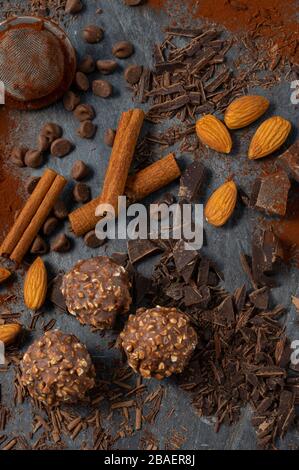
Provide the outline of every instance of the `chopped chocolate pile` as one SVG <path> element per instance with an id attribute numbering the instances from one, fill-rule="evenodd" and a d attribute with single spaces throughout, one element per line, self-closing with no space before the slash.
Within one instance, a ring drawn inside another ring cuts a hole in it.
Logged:
<path id="1" fill-rule="evenodd" d="M 232 424 L 239 419 L 242 408 L 249 403 L 253 409 L 252 423 L 256 430 L 259 448 L 275 448 L 276 439 L 285 435 L 295 416 L 294 395 L 287 380 L 287 368 L 290 357 L 288 343 L 283 327 L 278 321 L 285 309 L 280 305 L 269 309 L 269 288 L 262 288 L 247 292 L 245 285 L 237 289 L 233 295 L 226 293 L 218 284 L 221 276 L 213 262 L 204 257 L 200 252 L 184 251 L 181 242 L 171 242 L 155 269 L 153 280 L 153 293 L 149 294 L 150 303 L 179 309 L 188 315 L 197 333 L 199 340 L 197 349 L 191 361 L 180 378 L 181 387 L 192 394 L 193 403 L 200 416 L 217 416 L 216 432 L 222 424 Z M 259 267 L 261 275 L 275 259 L 276 248 L 272 237 L 272 242 L 268 240 L 262 245 L 266 256 L 265 265 Z M 270 237 L 270 233 L 264 233 L 263 240 Z"/>

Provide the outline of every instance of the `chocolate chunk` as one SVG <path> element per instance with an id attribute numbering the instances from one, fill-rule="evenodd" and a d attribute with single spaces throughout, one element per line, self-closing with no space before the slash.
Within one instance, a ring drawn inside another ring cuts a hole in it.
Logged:
<path id="1" fill-rule="evenodd" d="M 262 309 L 260 310 L 265 310 L 268 308 L 269 298 L 269 291 L 268 287 L 263 287 L 257 290 L 256 290 L 249 294 L 249 298 L 253 305 L 257 308 Z"/>
<path id="2" fill-rule="evenodd" d="M 80 12 L 82 10 L 83 6 L 81 0 L 67 0 L 65 7 L 65 12 L 71 14 L 76 14 Z"/>
<path id="3" fill-rule="evenodd" d="M 87 104 L 80 104 L 75 108 L 74 113 L 75 117 L 81 122 L 83 121 L 90 120 L 94 119 L 95 115 L 95 113 L 94 109 L 91 105 Z"/>
<path id="4" fill-rule="evenodd" d="M 66 312 L 67 310 L 64 298 L 61 291 L 61 287 L 63 278 L 63 274 L 58 274 L 55 278 L 50 281 L 48 289 L 47 298 L 57 307 L 61 310 L 61 311 Z"/>
<path id="5" fill-rule="evenodd" d="M 125 79 L 129 84 L 133 85 L 139 82 L 141 75 L 142 75 L 143 67 L 138 65 L 131 65 L 126 68 L 124 73 Z"/>
<path id="6" fill-rule="evenodd" d="M 31 248 L 30 252 L 33 254 L 45 254 L 49 251 L 49 247 L 46 241 L 39 235 L 37 235 L 31 247 Z"/>
<path id="7" fill-rule="evenodd" d="M 90 201 L 91 197 L 91 191 L 89 186 L 84 183 L 77 183 L 74 187 L 73 191 L 73 195 L 76 202 L 83 203 Z"/>
<path id="8" fill-rule="evenodd" d="M 70 141 L 66 139 L 61 138 L 56 140 L 51 144 L 51 155 L 55 157 L 61 158 L 67 155 L 72 151 L 74 146 L 73 145 Z"/>
<path id="9" fill-rule="evenodd" d="M 78 71 L 83 73 L 85 74 L 89 74 L 95 71 L 95 62 L 92 56 L 90 55 L 86 55 L 81 61 L 79 64 L 78 69 Z"/>
<path id="10" fill-rule="evenodd" d="M 233 300 L 232 296 L 228 295 L 218 307 L 217 310 L 219 314 L 220 319 L 224 319 L 229 324 L 233 323 L 235 319 L 235 315 L 234 311 Z"/>
<path id="11" fill-rule="evenodd" d="M 80 98 L 77 94 L 72 91 L 67 91 L 69 92 L 66 92 L 63 98 L 63 102 L 64 108 L 68 111 L 74 111 L 74 110 L 80 103 Z"/>
<path id="12" fill-rule="evenodd" d="M 128 261 L 128 257 L 127 253 L 117 252 L 116 252 L 111 255 L 111 259 L 117 263 L 118 264 L 124 267 L 126 266 Z"/>
<path id="13" fill-rule="evenodd" d="M 258 209 L 266 212 L 270 214 L 284 216 L 286 212 L 289 190 L 291 185 L 288 177 L 285 171 L 279 169 L 279 171 L 263 177 L 255 181 L 251 198 L 251 204 Z"/>
<path id="14" fill-rule="evenodd" d="M 14 147 L 12 150 L 10 157 L 10 161 L 15 165 L 21 168 L 25 166 L 24 158 L 28 150 L 26 147 Z"/>
<path id="15" fill-rule="evenodd" d="M 102 240 L 97 237 L 96 234 L 95 230 L 92 230 L 85 235 L 84 240 L 85 245 L 90 248 L 97 248 L 105 244 L 107 240 L 106 239 Z"/>
<path id="16" fill-rule="evenodd" d="M 42 128 L 40 132 L 40 134 L 47 137 L 50 143 L 50 144 L 55 140 L 61 137 L 62 135 L 62 129 L 58 124 L 50 122 L 47 122 Z"/>
<path id="17" fill-rule="evenodd" d="M 198 268 L 197 279 L 197 286 L 199 286 L 208 285 L 209 281 L 210 267 L 210 262 L 208 258 L 202 257 L 201 256 L 200 263 Z"/>
<path id="18" fill-rule="evenodd" d="M 28 178 L 25 184 L 25 187 L 28 194 L 32 194 L 34 190 L 39 182 L 41 178 L 42 177 L 35 176 L 33 176 Z"/>
<path id="19" fill-rule="evenodd" d="M 108 81 L 104 80 L 94 80 L 92 83 L 92 88 L 93 94 L 99 97 L 106 98 L 110 97 L 111 96 L 113 92 L 113 88 L 111 84 Z"/>
<path id="20" fill-rule="evenodd" d="M 58 200 L 55 204 L 53 209 L 53 213 L 56 218 L 60 220 L 65 220 L 68 216 L 68 212 L 67 208 L 65 204 L 62 200 Z"/>
<path id="21" fill-rule="evenodd" d="M 276 160 L 279 165 L 283 167 L 284 170 L 288 173 L 289 177 L 295 180 L 295 181 L 299 182 L 299 140 L 297 140 L 293 145 Z"/>
<path id="22" fill-rule="evenodd" d="M 193 202 L 197 200 L 204 181 L 205 173 L 205 168 L 199 161 L 195 161 L 189 165 L 184 172 L 180 180 L 179 197 L 188 202 Z"/>
<path id="23" fill-rule="evenodd" d="M 36 150 L 28 150 L 25 155 L 24 160 L 25 165 L 28 167 L 32 168 L 36 168 L 40 167 L 43 163 L 43 155 L 40 151 Z"/>
<path id="24" fill-rule="evenodd" d="M 275 287 L 276 281 L 272 279 L 267 275 L 273 273 L 276 262 L 283 258 L 283 253 L 279 239 L 275 235 L 272 230 L 258 229 L 254 235 L 252 241 L 252 271 L 253 277 L 258 286 L 262 286 Z"/>
<path id="25" fill-rule="evenodd" d="M 96 63 L 97 69 L 103 74 L 107 75 L 112 73 L 117 69 L 118 65 L 118 63 L 114 60 L 98 60 Z"/>
<path id="26" fill-rule="evenodd" d="M 113 45 L 112 52 L 114 56 L 120 59 L 124 59 L 130 57 L 134 52 L 134 48 L 133 44 L 127 41 L 120 41 Z"/>
<path id="27" fill-rule="evenodd" d="M 187 286 L 185 287 L 184 288 L 184 297 L 183 301 L 185 306 L 190 307 L 196 305 L 200 308 L 206 308 L 209 302 L 211 297 L 209 288 L 207 286 L 203 286 L 199 288 L 198 288 L 194 286 Z"/>
<path id="28" fill-rule="evenodd" d="M 56 229 L 58 225 L 58 219 L 55 217 L 49 217 L 46 221 L 43 226 L 43 231 L 44 235 L 48 236 L 52 234 Z"/>
<path id="29" fill-rule="evenodd" d="M 69 238 L 64 234 L 59 234 L 51 244 L 51 250 L 55 252 L 63 253 L 68 252 L 71 248 L 71 243 Z"/>
<path id="30" fill-rule="evenodd" d="M 94 25 L 87 25 L 83 30 L 82 34 L 83 38 L 87 43 L 94 44 L 100 42 L 103 38 L 104 34 L 104 30 L 98 26 Z"/>
<path id="31" fill-rule="evenodd" d="M 86 92 L 89 89 L 90 85 L 88 77 L 83 73 L 81 72 L 76 72 L 75 79 L 75 84 L 78 89 L 78 90 Z"/>
<path id="32" fill-rule="evenodd" d="M 88 120 L 84 121 L 83 121 L 80 126 L 77 130 L 77 134 L 82 138 L 89 139 L 93 138 L 96 132 L 97 128 L 97 127 L 92 121 Z"/>
<path id="33" fill-rule="evenodd" d="M 181 239 L 176 245 L 173 251 L 173 255 L 176 268 L 179 274 L 184 278 L 185 282 L 189 282 L 193 274 L 196 264 L 198 260 L 199 256 L 197 251 L 192 249 L 187 251 L 185 248 L 185 242 Z"/>
<path id="34" fill-rule="evenodd" d="M 110 128 L 106 130 L 104 136 L 104 142 L 107 146 L 112 147 L 113 147 L 114 142 L 116 134 L 116 131 L 113 129 Z"/>
<path id="35" fill-rule="evenodd" d="M 71 177 L 76 180 L 79 181 L 85 178 L 89 175 L 90 171 L 89 167 L 82 161 L 80 160 L 76 160 L 73 165 L 72 168 L 71 173 Z"/>
<path id="36" fill-rule="evenodd" d="M 127 242 L 128 252 L 129 258 L 131 263 L 133 264 L 144 259 L 146 257 L 155 253 L 159 252 L 160 250 L 159 246 L 150 240 L 146 239 L 138 239 L 136 240 L 130 240 Z"/>

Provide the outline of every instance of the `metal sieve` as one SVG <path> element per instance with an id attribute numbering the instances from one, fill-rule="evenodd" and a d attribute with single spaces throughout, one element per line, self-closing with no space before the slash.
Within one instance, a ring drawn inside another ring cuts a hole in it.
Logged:
<path id="1" fill-rule="evenodd" d="M 4 82 L 5 92 L 5 102 L 12 107 L 30 109 L 37 109 L 47 106 L 60 98 L 70 86 L 74 77 L 76 66 L 76 58 L 74 49 L 65 32 L 50 20 L 33 17 L 18 17 L 7 20 L 0 24 L 0 81 Z"/>

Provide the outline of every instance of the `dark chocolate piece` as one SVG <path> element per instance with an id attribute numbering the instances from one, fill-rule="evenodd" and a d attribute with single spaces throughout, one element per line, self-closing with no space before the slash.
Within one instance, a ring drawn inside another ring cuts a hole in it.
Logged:
<path id="1" fill-rule="evenodd" d="M 251 205 L 270 214 L 284 216 L 286 212 L 289 191 L 291 185 L 288 177 L 285 171 L 281 170 L 263 177 L 255 181 L 251 198 Z"/>
<path id="2" fill-rule="evenodd" d="M 249 298 L 253 305 L 257 308 L 262 309 L 260 310 L 265 310 L 268 308 L 269 298 L 269 290 L 266 286 L 256 290 L 249 294 Z"/>
<path id="3" fill-rule="evenodd" d="M 127 244 L 128 249 L 128 253 L 130 261 L 133 264 L 139 261 L 140 261 L 146 257 L 155 253 L 159 252 L 160 250 L 159 246 L 150 240 L 146 239 L 145 240 L 141 240 L 137 239 L 139 240 L 129 240 Z"/>
<path id="4" fill-rule="evenodd" d="M 67 311 L 65 300 L 63 295 L 61 291 L 61 287 L 64 274 L 60 272 L 55 278 L 50 281 L 48 289 L 47 298 L 58 308 L 62 311 L 65 312 Z"/>
<path id="5" fill-rule="evenodd" d="M 273 273 L 276 262 L 283 257 L 282 249 L 279 240 L 271 230 L 259 229 L 254 235 L 252 241 L 252 271 L 253 277 L 257 285 L 262 286 L 275 287 L 276 282 L 267 275 Z"/>
<path id="6" fill-rule="evenodd" d="M 197 160 L 190 164 L 186 169 L 181 177 L 180 182 L 179 197 L 188 202 L 193 202 L 197 200 L 204 181 L 205 169 L 203 165 Z"/>
<path id="7" fill-rule="evenodd" d="M 289 177 L 295 180 L 295 181 L 299 182 L 299 140 L 297 140 L 292 146 L 277 159 L 277 163 L 288 173 Z"/>

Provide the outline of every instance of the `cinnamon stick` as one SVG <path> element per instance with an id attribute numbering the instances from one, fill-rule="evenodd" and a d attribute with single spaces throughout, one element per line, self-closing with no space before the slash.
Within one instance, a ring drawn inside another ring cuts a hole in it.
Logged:
<path id="1" fill-rule="evenodd" d="M 156 191 L 166 186 L 181 176 L 181 172 L 174 155 L 172 153 L 142 170 L 132 176 L 129 176 L 127 180 L 125 192 L 131 202 L 141 200 Z"/>
<path id="2" fill-rule="evenodd" d="M 10 259 L 14 261 L 19 264 L 29 249 L 37 234 L 43 225 L 67 182 L 65 178 L 57 174 L 51 186 L 40 205 L 32 219 L 24 232 L 21 237 L 10 256 Z M 36 192 L 34 191 L 32 195 Z"/>
<path id="3" fill-rule="evenodd" d="M 95 211 L 100 201 L 104 201 L 104 203 L 112 205 L 117 212 L 118 204 L 118 197 L 124 194 L 125 187 L 129 171 L 132 161 L 140 131 L 144 120 L 144 112 L 139 109 L 134 109 L 123 113 L 120 120 L 117 131 L 109 163 L 106 173 L 101 196 L 69 214 L 69 218 L 73 232 L 78 236 L 84 235 L 85 233 L 94 228 L 100 217 L 95 217 Z"/>
<path id="4" fill-rule="evenodd" d="M 24 207 L 20 213 L 16 221 L 3 242 L 0 248 L 0 256 L 9 256 L 15 248 L 21 237 L 27 228 L 29 224 L 39 207 L 55 179 L 57 175 L 57 173 L 51 169 L 47 169 L 36 187 L 34 191 L 26 203 Z"/>

